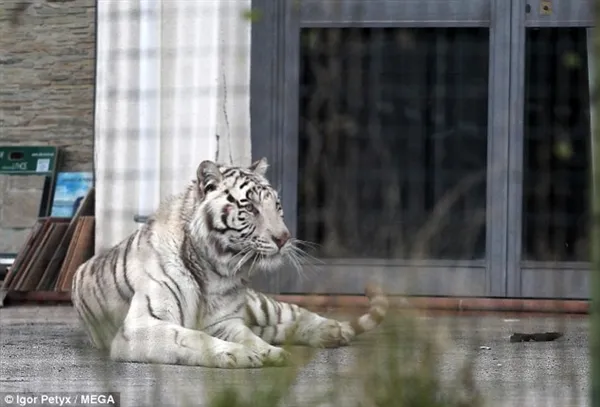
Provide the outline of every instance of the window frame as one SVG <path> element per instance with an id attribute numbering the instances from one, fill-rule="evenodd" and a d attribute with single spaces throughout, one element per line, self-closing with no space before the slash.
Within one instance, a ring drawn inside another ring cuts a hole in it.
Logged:
<path id="1" fill-rule="evenodd" d="M 542 0 L 512 0 L 512 14 L 513 24 L 511 29 L 512 45 L 510 57 L 513 62 L 511 66 L 510 97 L 511 103 L 509 169 L 510 174 L 508 220 L 509 236 L 507 288 L 506 297 L 560 298 L 589 298 L 589 271 L 591 266 L 589 262 L 563 262 L 557 263 L 530 261 L 522 261 L 523 180 L 524 156 L 525 51 L 525 36 L 527 28 L 558 27 L 586 27 L 588 36 L 588 58 L 591 62 L 592 39 L 591 28 L 594 24 L 590 0 L 572 0 L 568 2 L 552 1 L 553 9 L 550 15 L 540 15 L 539 10 Z M 530 13 L 524 12 L 529 4 Z"/>
<path id="2" fill-rule="evenodd" d="M 267 0 L 253 0 L 252 6 L 261 18 L 252 27 L 251 106 L 252 157 L 266 156 L 271 164 L 268 175 L 274 186 L 280 190 L 287 223 L 293 235 L 297 231 L 298 130 L 299 44 L 300 28 L 307 27 L 366 26 L 371 27 L 487 27 L 490 33 L 488 111 L 488 152 L 486 223 L 486 259 L 478 261 L 457 261 L 427 260 L 421 261 L 372 259 L 361 261 L 342 259 L 329 260 L 317 276 L 307 269 L 308 278 L 301 279 L 293 269 L 261 276 L 255 283 L 258 288 L 275 293 L 327 292 L 332 293 L 361 294 L 366 280 L 381 281 L 391 293 L 400 294 L 479 296 L 505 296 L 507 287 L 508 246 L 510 239 L 508 218 L 510 93 L 508 86 L 511 69 L 510 59 L 505 56 L 511 52 L 511 19 L 514 13 L 511 2 L 506 0 L 481 0 L 466 2 L 459 0 L 382 0 L 368 1 L 346 0 L 304 0 L 300 2 L 274 2 Z M 354 19 L 356 7 L 363 7 L 362 20 Z M 467 280 L 469 284 L 455 284 Z"/>

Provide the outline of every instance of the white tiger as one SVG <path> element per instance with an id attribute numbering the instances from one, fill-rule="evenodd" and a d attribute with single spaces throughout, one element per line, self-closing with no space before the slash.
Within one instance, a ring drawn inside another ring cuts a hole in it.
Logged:
<path id="1" fill-rule="evenodd" d="M 371 304 L 367 313 L 349 323 L 326 318 L 293 304 L 279 302 L 248 287 L 250 275 L 259 269 L 272 270 L 284 264 L 284 260 L 298 249 L 285 224 L 278 196 L 265 177 L 267 163 L 264 158 L 245 168 L 219 165 L 210 161 L 202 161 L 197 170 L 197 177 L 183 193 L 165 200 L 153 216 L 145 224 L 116 246 L 93 257 L 79 267 L 73 279 L 72 302 L 93 345 L 109 351 L 111 360 L 148 363 L 175 364 L 227 368 L 245 368 L 287 364 L 289 355 L 280 345 L 286 343 L 316 347 L 334 347 L 347 345 L 355 336 L 378 326 L 385 316 L 388 305 L 386 297 L 374 286 L 366 290 Z"/>

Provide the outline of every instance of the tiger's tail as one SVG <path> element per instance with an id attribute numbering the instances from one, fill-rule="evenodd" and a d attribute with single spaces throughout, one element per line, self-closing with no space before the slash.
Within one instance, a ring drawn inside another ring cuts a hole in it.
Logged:
<path id="1" fill-rule="evenodd" d="M 365 294 L 369 300 L 369 307 L 368 312 L 348 322 L 357 336 L 365 332 L 373 330 L 382 322 L 386 315 L 389 305 L 388 300 L 380 286 L 373 283 L 368 283 L 365 289 Z"/>

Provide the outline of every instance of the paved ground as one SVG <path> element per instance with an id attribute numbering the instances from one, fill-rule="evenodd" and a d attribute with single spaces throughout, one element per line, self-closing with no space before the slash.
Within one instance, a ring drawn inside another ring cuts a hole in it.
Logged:
<path id="1" fill-rule="evenodd" d="M 121 406 L 180 405 L 183 398 L 191 401 L 186 405 L 206 405 L 207 400 L 229 385 L 249 393 L 261 386 L 263 375 L 275 372 L 281 377 L 289 368 L 277 368 L 237 371 L 188 367 L 106 363 L 103 355 L 90 350 L 70 306 L 51 307 L 11 307 L 0 309 L 0 391 L 99 391 L 107 389 L 121 392 Z M 588 360 L 588 322 L 586 317 L 533 317 L 522 314 L 484 316 L 447 315 L 419 316 L 420 324 L 427 329 L 446 327 L 452 339 L 444 339 L 445 345 L 439 371 L 446 380 L 456 379 L 460 364 L 467 355 L 475 355 L 476 382 L 491 406 L 588 406 L 589 365 Z M 361 390 L 359 379 L 371 368 L 380 364 L 377 356 L 386 348 L 394 328 L 404 328 L 399 316 L 391 315 L 377 331 L 365 335 L 349 347 L 333 350 L 318 350 L 311 361 L 302 368 L 293 386 L 291 405 L 311 405 L 310 398 L 322 391 L 337 389 L 346 401 L 337 405 L 350 406 Z M 510 343 L 508 338 L 512 332 L 540 332 L 563 331 L 566 336 L 554 342 L 538 343 Z M 294 349 L 294 355 L 303 355 L 304 349 Z M 408 346 L 397 340 L 397 347 Z M 491 348 L 480 349 L 480 345 Z"/>

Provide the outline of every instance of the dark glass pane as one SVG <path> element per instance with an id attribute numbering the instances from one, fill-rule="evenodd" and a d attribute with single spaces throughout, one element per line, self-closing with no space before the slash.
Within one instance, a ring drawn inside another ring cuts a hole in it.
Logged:
<path id="1" fill-rule="evenodd" d="M 489 32 L 484 28 L 425 28 L 409 29 L 387 28 L 303 29 L 300 73 L 299 186 L 298 237 L 320 244 L 319 256 L 345 258 L 401 258 L 480 259 L 485 257 L 485 228 L 487 141 Z"/>
<path id="2" fill-rule="evenodd" d="M 588 249 L 590 144 L 589 93 L 585 28 L 545 28 L 526 30 L 526 73 L 524 171 L 523 202 L 523 259 L 545 261 L 588 261 Z"/>

